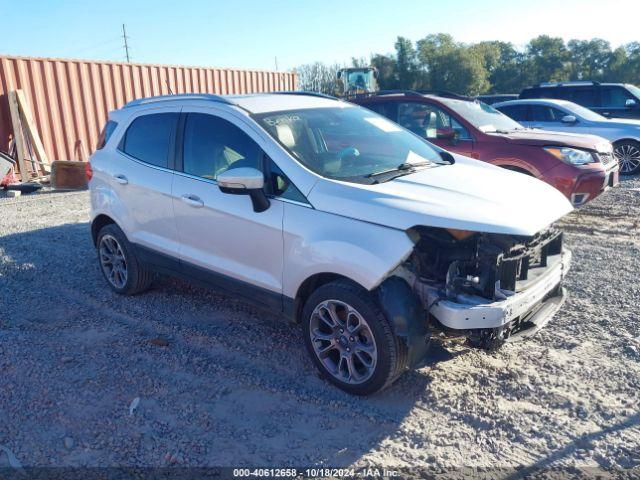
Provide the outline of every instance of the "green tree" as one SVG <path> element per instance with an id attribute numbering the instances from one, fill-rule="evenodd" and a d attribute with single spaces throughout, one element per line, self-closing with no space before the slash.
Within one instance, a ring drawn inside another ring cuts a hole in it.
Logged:
<path id="1" fill-rule="evenodd" d="M 537 83 L 551 81 L 564 81 L 569 80 L 570 70 L 570 54 L 562 39 L 557 37 L 551 37 L 547 35 L 540 35 L 530 41 L 526 48 L 527 58 L 524 65 L 525 79 L 532 83 Z"/>
<path id="2" fill-rule="evenodd" d="M 427 35 L 428 36 L 418 42 L 418 58 L 421 66 L 427 77 L 430 88 L 437 90 L 447 90 L 462 94 L 476 95 L 485 91 L 489 88 L 488 72 L 485 66 L 486 56 L 490 49 L 478 48 L 473 48 L 460 43 L 456 43 L 450 35 L 446 34 Z"/>
<path id="3" fill-rule="evenodd" d="M 371 66 L 375 67 L 378 71 L 378 85 L 381 90 L 391 89 L 395 89 L 399 88 L 397 74 L 397 63 L 395 58 L 391 55 L 375 54 L 371 58 Z"/>
<path id="4" fill-rule="evenodd" d="M 418 68 L 416 51 L 411 41 L 403 37 L 398 37 L 395 44 L 396 56 L 396 75 L 399 88 L 408 89 L 415 89 L 418 85 Z"/>
<path id="5" fill-rule="evenodd" d="M 612 59 L 612 52 L 609 42 L 596 38 L 589 40 L 570 40 L 567 45 L 570 53 L 571 63 L 571 79 L 582 80 L 603 80 L 608 71 L 609 65 Z"/>

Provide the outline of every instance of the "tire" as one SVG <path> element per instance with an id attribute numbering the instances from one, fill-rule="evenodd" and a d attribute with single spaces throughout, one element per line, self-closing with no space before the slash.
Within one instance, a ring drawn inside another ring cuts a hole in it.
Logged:
<path id="1" fill-rule="evenodd" d="M 626 140 L 616 143 L 614 146 L 614 154 L 618 162 L 620 169 L 620 175 L 631 175 L 640 173 L 640 143 L 630 140 Z"/>
<path id="2" fill-rule="evenodd" d="M 302 320 L 305 344 L 312 360 L 324 378 L 348 393 L 358 395 L 368 395 L 382 390 L 395 381 L 407 368 L 407 348 L 403 340 L 395 335 L 391 325 L 370 293 L 361 287 L 345 280 L 339 280 L 320 286 L 307 300 L 302 311 Z M 319 352 L 325 348 L 326 354 L 322 360 Z"/>
<path id="3" fill-rule="evenodd" d="M 108 284 L 116 293 L 126 295 L 134 295 L 148 289 L 153 279 L 153 274 L 138 258 L 133 247 L 129 242 L 120 228 L 114 224 L 110 224 L 101 228 L 98 234 L 96 245 L 100 270 Z"/>

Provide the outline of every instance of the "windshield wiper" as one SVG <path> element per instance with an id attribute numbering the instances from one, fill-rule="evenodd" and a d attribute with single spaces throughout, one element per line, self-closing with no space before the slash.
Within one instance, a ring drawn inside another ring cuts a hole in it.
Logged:
<path id="1" fill-rule="evenodd" d="M 396 167 L 378 172 L 373 172 L 366 175 L 365 174 L 365 178 L 372 178 L 393 173 L 398 172 L 402 172 L 403 175 L 409 173 L 414 170 L 414 167 L 424 166 L 431 165 L 431 162 L 419 162 L 415 163 L 405 162 Z"/>

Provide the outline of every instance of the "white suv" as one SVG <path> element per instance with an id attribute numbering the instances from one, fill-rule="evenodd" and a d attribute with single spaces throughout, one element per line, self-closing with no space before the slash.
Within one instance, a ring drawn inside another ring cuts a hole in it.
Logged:
<path id="1" fill-rule="evenodd" d="M 279 312 L 302 325 L 309 354 L 325 378 L 352 394 L 368 394 L 386 387 L 405 370 L 422 364 L 433 330 L 468 337 L 471 342 L 487 348 L 530 335 L 547 322 L 565 300 L 562 284 L 571 254 L 562 248 L 562 234 L 550 225 L 573 208 L 555 188 L 533 178 L 447 152 L 369 110 L 342 101 L 309 94 L 264 94 L 247 96 L 181 95 L 139 99 L 112 113 L 88 167 L 92 208 L 92 233 L 102 272 L 113 290 L 133 295 L 149 287 L 154 271 L 203 280 Z"/>

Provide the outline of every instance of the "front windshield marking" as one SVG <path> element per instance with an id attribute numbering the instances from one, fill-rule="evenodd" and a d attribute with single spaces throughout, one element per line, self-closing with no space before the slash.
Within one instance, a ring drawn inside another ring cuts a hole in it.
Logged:
<path id="1" fill-rule="evenodd" d="M 500 131 L 509 131 L 523 129 L 522 125 L 512 119 L 489 105 L 482 102 L 447 99 L 439 99 L 446 105 L 463 118 L 477 128 L 485 133 Z M 491 130 L 487 129 L 491 126 Z"/>
<path id="2" fill-rule="evenodd" d="M 361 183 L 371 183 L 371 176 L 383 172 L 409 169 L 409 172 L 420 166 L 449 164 L 442 159 L 434 146 L 411 132 L 364 108 L 355 106 L 344 108 L 314 108 L 291 111 L 265 113 L 253 116 L 257 122 L 295 158 L 306 167 L 318 174 L 330 178 Z"/>

